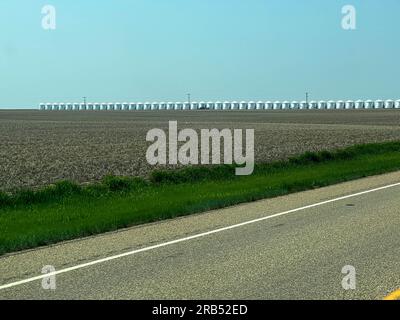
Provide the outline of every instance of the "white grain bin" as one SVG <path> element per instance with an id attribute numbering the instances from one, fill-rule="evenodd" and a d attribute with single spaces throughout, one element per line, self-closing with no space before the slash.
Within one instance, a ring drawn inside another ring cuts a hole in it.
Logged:
<path id="1" fill-rule="evenodd" d="M 258 100 L 256 109 L 259 110 L 265 110 L 265 102 L 261 101 L 259 101 Z"/>
<path id="2" fill-rule="evenodd" d="M 66 107 L 68 111 L 72 111 L 73 109 L 73 103 L 67 103 Z"/>
<path id="3" fill-rule="evenodd" d="M 274 103 L 270 101 L 267 101 L 265 104 L 265 109 L 268 110 L 272 110 L 274 107 Z"/>
<path id="4" fill-rule="evenodd" d="M 340 100 L 336 102 L 336 109 L 344 109 L 345 107 L 345 102 L 341 100 Z"/>
<path id="5" fill-rule="evenodd" d="M 215 103 L 213 102 L 207 102 L 207 109 L 211 110 L 215 110 Z"/>
<path id="6" fill-rule="evenodd" d="M 159 110 L 167 110 L 168 104 L 165 102 L 161 102 L 159 105 Z"/>
<path id="7" fill-rule="evenodd" d="M 396 100 L 395 105 L 395 107 L 396 109 L 400 109 L 400 100 Z"/>
<path id="8" fill-rule="evenodd" d="M 373 109 L 374 107 L 374 101 L 370 100 L 366 100 L 364 105 L 365 107 L 365 109 Z"/>
<path id="9" fill-rule="evenodd" d="M 292 109 L 296 110 L 300 108 L 300 103 L 297 101 L 292 101 L 291 104 L 291 109 Z"/>
<path id="10" fill-rule="evenodd" d="M 309 105 L 310 104 L 305 101 L 301 101 L 300 104 L 300 108 L 301 110 L 305 110 L 308 109 Z"/>
<path id="11" fill-rule="evenodd" d="M 39 110 L 44 111 L 46 109 L 46 105 L 44 103 L 40 103 L 39 106 Z"/>
<path id="12" fill-rule="evenodd" d="M 374 108 L 377 109 L 382 109 L 384 106 L 384 101 L 380 100 L 376 100 L 374 104 Z"/>
<path id="13" fill-rule="evenodd" d="M 148 110 L 152 110 L 152 104 L 150 102 L 146 102 L 145 105 L 145 110 L 150 111 Z"/>
<path id="14" fill-rule="evenodd" d="M 225 101 L 223 104 L 223 110 L 231 110 L 232 108 L 232 103 L 228 101 Z"/>
<path id="15" fill-rule="evenodd" d="M 278 110 L 282 109 L 282 103 L 279 101 L 275 101 L 274 104 L 273 110 L 274 108 L 274 110 Z"/>
<path id="16" fill-rule="evenodd" d="M 218 100 L 215 104 L 215 109 L 218 110 L 222 110 L 223 108 L 223 103 L 219 101 Z"/>
<path id="17" fill-rule="evenodd" d="M 355 107 L 355 102 L 351 100 L 347 100 L 345 104 L 345 109 L 354 109 Z"/>
<path id="18" fill-rule="evenodd" d="M 393 109 L 395 104 L 396 103 L 392 100 L 386 100 L 385 103 L 384 108 L 387 109 Z"/>
<path id="19" fill-rule="evenodd" d="M 309 105 L 309 109 L 318 109 L 318 102 L 316 101 L 310 101 Z"/>
<path id="20" fill-rule="evenodd" d="M 207 109 L 207 103 L 203 101 L 202 101 L 200 102 L 199 103 L 199 109 L 203 110 Z"/>
<path id="21" fill-rule="evenodd" d="M 64 111 L 66 110 L 66 104 L 64 103 L 60 103 L 59 106 L 59 110 Z"/>
<path id="22" fill-rule="evenodd" d="M 115 105 L 116 110 L 121 111 L 123 107 L 122 103 L 117 102 Z"/>
<path id="23" fill-rule="evenodd" d="M 73 106 L 73 110 L 75 111 L 79 111 L 80 109 L 80 104 L 78 103 L 74 103 Z"/>
<path id="24" fill-rule="evenodd" d="M 139 101 L 136 105 L 136 110 L 140 111 L 144 110 L 144 104 L 140 102 Z"/>
<path id="25" fill-rule="evenodd" d="M 282 102 L 282 109 L 285 110 L 289 110 L 291 107 L 291 103 L 289 101 L 286 101 Z"/>
<path id="26" fill-rule="evenodd" d="M 88 106 L 88 110 L 93 111 L 94 109 L 94 104 L 92 103 L 88 103 L 87 108 Z"/>
<path id="27" fill-rule="evenodd" d="M 83 103 L 81 103 L 80 106 L 80 110 L 84 111 L 87 110 L 87 104 Z"/>
<path id="28" fill-rule="evenodd" d="M 239 110 L 240 108 L 240 103 L 236 101 L 233 101 L 231 104 L 231 109 L 234 110 Z"/>
<path id="29" fill-rule="evenodd" d="M 122 106 L 123 110 L 128 111 L 129 111 L 129 103 L 128 102 L 124 102 L 123 104 L 122 102 Z"/>
<path id="30" fill-rule="evenodd" d="M 129 103 L 129 110 L 132 111 L 136 111 L 137 109 L 137 104 L 133 102 Z"/>
<path id="31" fill-rule="evenodd" d="M 332 100 L 331 100 L 329 101 L 328 101 L 327 105 L 327 109 L 336 109 L 336 102 Z"/>
<path id="32" fill-rule="evenodd" d="M 325 101 L 319 101 L 318 104 L 318 109 L 323 110 L 327 109 L 327 102 Z"/>
<path id="33" fill-rule="evenodd" d="M 187 102 L 185 102 L 183 108 L 183 110 L 191 110 L 191 103 Z"/>
<path id="34" fill-rule="evenodd" d="M 153 102 L 152 105 L 151 110 L 159 110 L 160 108 L 160 106 L 158 102 Z"/>
<path id="35" fill-rule="evenodd" d="M 94 104 L 94 108 L 96 111 L 100 111 L 101 109 L 101 104 L 100 103 L 96 103 Z"/>
<path id="36" fill-rule="evenodd" d="M 50 110 L 48 111 L 52 110 L 53 106 L 53 104 L 51 103 L 47 103 L 46 106 L 46 110 Z"/>
<path id="37" fill-rule="evenodd" d="M 106 111 L 108 110 L 108 103 L 102 103 L 101 106 L 101 110 Z"/>
<path id="38" fill-rule="evenodd" d="M 108 110 L 113 111 L 115 110 L 115 104 L 113 103 L 109 103 L 108 106 Z"/>
<path id="39" fill-rule="evenodd" d="M 257 103 L 253 101 L 250 101 L 248 104 L 248 109 L 251 110 L 255 110 L 257 107 Z"/>
<path id="40" fill-rule="evenodd" d="M 53 103 L 52 110 L 54 111 L 58 111 L 59 109 L 59 103 Z"/>
<path id="41" fill-rule="evenodd" d="M 199 108 L 199 103 L 197 102 L 192 102 L 191 105 L 191 110 L 198 110 Z"/>
<path id="42" fill-rule="evenodd" d="M 355 109 L 364 109 L 364 105 L 365 105 L 363 100 L 357 100 L 355 103 Z"/>
<path id="43" fill-rule="evenodd" d="M 180 102 L 176 102 L 175 105 L 175 110 L 183 110 L 184 104 L 185 103 Z"/>
<path id="44" fill-rule="evenodd" d="M 245 101 L 241 101 L 240 104 L 240 110 L 247 110 L 248 108 L 248 103 Z"/>

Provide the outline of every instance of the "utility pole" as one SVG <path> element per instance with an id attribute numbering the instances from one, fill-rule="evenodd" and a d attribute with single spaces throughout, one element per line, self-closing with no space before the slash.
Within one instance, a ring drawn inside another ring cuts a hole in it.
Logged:
<path id="1" fill-rule="evenodd" d="M 191 94 L 189 94 L 191 93 L 187 94 L 188 98 L 188 102 L 190 105 L 191 101 Z"/>
<path id="2" fill-rule="evenodd" d="M 87 105 L 87 97 L 83 97 L 84 103 L 85 108 Z"/>
<path id="3" fill-rule="evenodd" d="M 309 99 L 309 94 L 310 93 L 306 92 L 306 102 L 307 110 L 309 106 L 309 101 L 308 103 Z"/>

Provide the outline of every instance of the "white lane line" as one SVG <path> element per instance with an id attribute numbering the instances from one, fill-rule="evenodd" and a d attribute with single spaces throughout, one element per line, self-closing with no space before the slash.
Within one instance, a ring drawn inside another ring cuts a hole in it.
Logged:
<path id="1" fill-rule="evenodd" d="M 0 286 L 0 290 L 6 289 L 39 280 L 52 276 L 61 274 L 84 268 L 105 262 L 152 250 L 183 242 L 203 237 L 225 231 L 256 223 L 281 216 L 316 207 L 335 202 L 379 191 L 398 186 L 400 186 L 400 182 L 398 183 L 392 184 L 377 188 L 357 193 L 328 200 L 282 212 L 256 219 L 233 225 L 186 237 L 143 248 L 112 256 L 100 259 L 86 263 L 63 269 L 53 272 L 29 278 Z"/>

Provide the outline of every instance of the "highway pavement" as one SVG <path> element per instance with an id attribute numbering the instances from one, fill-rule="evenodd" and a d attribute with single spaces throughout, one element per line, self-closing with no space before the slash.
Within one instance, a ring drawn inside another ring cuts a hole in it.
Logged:
<path id="1" fill-rule="evenodd" d="M 101 235 L 8 255 L 0 258 L 0 299 L 383 299 L 400 287 L 400 172 L 395 172 L 277 198 L 264 200 L 200 214 L 135 227 Z M 50 278 L 41 272 L 44 266 L 54 266 L 55 274 Z M 55 284 L 55 289 L 43 289 L 43 282 Z"/>

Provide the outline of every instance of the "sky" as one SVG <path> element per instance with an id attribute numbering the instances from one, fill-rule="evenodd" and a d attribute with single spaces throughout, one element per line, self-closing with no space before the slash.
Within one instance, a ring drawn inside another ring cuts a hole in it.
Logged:
<path id="1" fill-rule="evenodd" d="M 349 0 L 345 1 L 297 0 L 39 0 L 0 0 L 0 108 L 36 108 L 40 102 L 81 102 L 84 95 L 92 102 L 186 101 L 189 92 L 193 101 L 232 100 L 303 100 L 307 90 L 312 100 L 344 99 L 400 99 L 400 93 L 400 26 L 399 22 L 400 0 Z M 342 6 L 352 4 L 356 10 L 356 30 L 342 29 Z M 42 8 L 51 4 L 56 10 L 56 30 L 45 30 L 42 26 Z"/>

